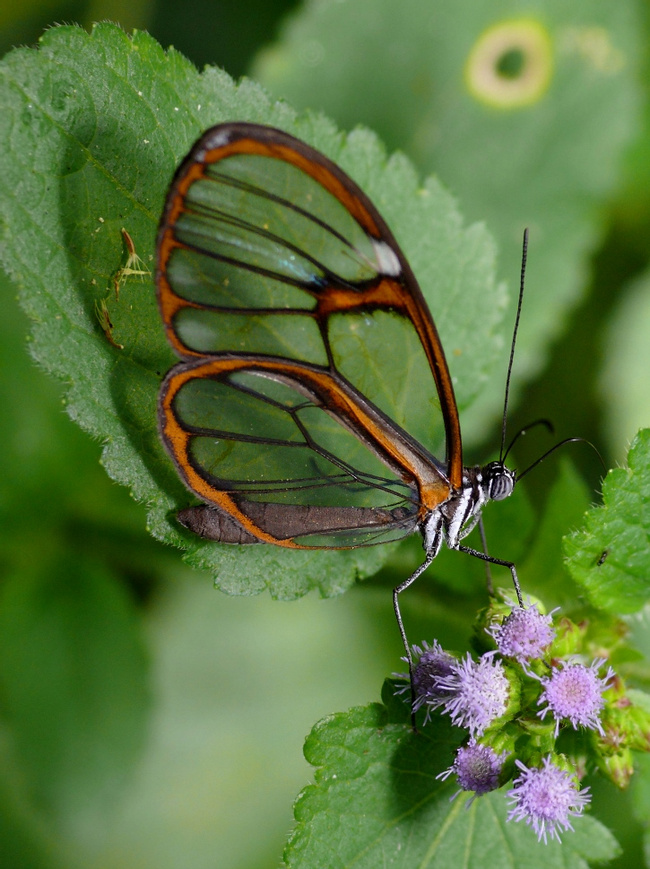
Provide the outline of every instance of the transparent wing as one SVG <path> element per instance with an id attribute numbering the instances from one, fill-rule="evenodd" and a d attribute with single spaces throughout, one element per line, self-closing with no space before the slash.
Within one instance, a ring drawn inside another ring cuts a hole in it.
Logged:
<path id="1" fill-rule="evenodd" d="M 413 531 L 418 521 L 419 501 L 416 476 L 419 466 L 426 467 L 427 459 L 420 447 L 398 431 L 348 385 L 312 367 L 260 357 L 218 358 L 179 364 L 168 375 L 161 390 L 160 413 L 161 434 L 185 482 L 203 501 L 219 508 L 219 524 L 224 514 L 231 517 L 254 538 L 289 546 L 355 546 L 397 539 Z M 224 540 L 232 533 L 220 527 L 207 535 Z M 184 524 L 206 521 L 203 511 L 194 521 L 186 512 Z M 237 538 L 228 542 L 253 542 Z"/>
<path id="2" fill-rule="evenodd" d="M 240 371 L 237 375 L 220 373 L 217 386 L 198 383 L 207 374 L 200 364 L 178 392 L 177 405 L 166 407 L 161 393 L 161 430 L 171 422 L 193 426 L 187 460 L 176 440 L 167 438 L 166 444 L 190 488 L 209 503 L 218 504 L 217 491 L 250 503 L 285 504 L 288 523 L 290 506 L 398 511 L 392 519 L 399 524 L 415 502 L 420 518 L 447 497 L 450 485 L 461 485 L 462 457 L 457 413 L 451 382 L 435 327 L 416 281 L 388 227 L 360 189 L 322 154 L 280 131 L 248 124 L 226 124 L 212 129 L 200 140 L 179 169 L 171 187 L 158 236 L 158 297 L 169 340 L 184 360 L 274 360 L 288 367 L 282 376 Z M 370 407 L 370 436 L 358 419 L 352 427 L 341 406 L 355 403 Z M 288 411 L 275 405 L 268 390 L 283 388 L 308 404 Z M 300 378 L 316 380 L 338 384 L 306 399 Z M 390 450 L 376 448 L 377 434 L 382 428 L 394 445 Z M 247 392 L 241 377 L 275 384 Z M 405 442 L 418 461 L 397 456 Z M 190 370 L 177 365 L 166 386 Z M 248 430 L 236 432 L 235 406 Z M 276 444 L 269 434 L 275 425 L 283 429 Z M 215 432 L 228 432 L 215 446 Z M 320 519 L 325 526 L 333 514 Z"/>

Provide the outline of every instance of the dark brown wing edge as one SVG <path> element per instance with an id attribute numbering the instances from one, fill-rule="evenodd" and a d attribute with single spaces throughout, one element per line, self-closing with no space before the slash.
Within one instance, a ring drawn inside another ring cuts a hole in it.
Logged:
<path id="1" fill-rule="evenodd" d="M 365 529 L 376 534 L 395 528 L 401 528 L 404 532 L 397 536 L 406 536 L 414 530 L 417 524 L 417 514 L 406 515 L 402 512 L 368 508 L 291 505 L 253 502 L 238 498 L 238 507 L 255 529 L 273 537 L 282 544 L 291 548 L 310 548 L 307 540 L 302 544 L 295 543 L 293 538 L 307 538 L 311 535 L 324 535 L 353 530 L 361 532 Z M 201 505 L 180 510 L 177 516 L 180 523 L 203 538 L 229 544 L 252 544 L 264 542 L 260 537 L 249 531 L 227 512 L 216 505 Z M 344 543 L 340 548 L 347 548 Z"/>

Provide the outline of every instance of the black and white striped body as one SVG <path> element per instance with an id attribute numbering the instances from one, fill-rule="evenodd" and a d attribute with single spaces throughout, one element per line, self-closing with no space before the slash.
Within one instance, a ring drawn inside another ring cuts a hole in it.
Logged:
<path id="1" fill-rule="evenodd" d="M 427 558 L 432 560 L 437 556 L 443 541 L 452 550 L 462 549 L 460 542 L 475 528 L 480 519 L 482 509 L 489 500 L 503 500 L 512 493 L 516 479 L 515 474 L 499 462 L 493 462 L 483 467 L 465 468 L 463 474 L 463 486 L 458 492 L 452 493 L 448 499 L 430 513 L 422 525 L 423 543 Z"/>

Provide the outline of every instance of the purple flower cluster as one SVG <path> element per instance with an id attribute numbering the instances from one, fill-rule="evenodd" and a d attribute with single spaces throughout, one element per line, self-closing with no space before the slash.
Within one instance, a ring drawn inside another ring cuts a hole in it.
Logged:
<path id="1" fill-rule="evenodd" d="M 426 705 L 425 724 L 429 719 L 431 712 L 445 695 L 445 690 L 440 685 L 441 680 L 450 675 L 456 662 L 454 657 L 443 650 L 438 641 L 434 640 L 432 647 L 425 640 L 421 647 L 417 645 L 411 646 L 413 659 L 417 662 L 413 668 L 412 679 L 415 695 L 414 712 Z M 408 682 L 397 689 L 398 694 L 410 693 L 410 687 Z M 393 674 L 398 678 L 409 678 L 401 674 Z M 406 664 L 409 659 L 403 658 Z"/>
<path id="2" fill-rule="evenodd" d="M 533 828 L 539 839 L 546 843 L 548 835 L 560 842 L 558 828 L 573 830 L 569 817 L 579 816 L 589 801 L 588 788 L 579 789 L 576 780 L 576 776 L 554 764 L 548 755 L 543 761 L 542 767 L 528 768 L 518 760 L 514 761 L 522 772 L 514 781 L 508 796 L 511 806 L 507 820 L 524 821 Z"/>
<path id="3" fill-rule="evenodd" d="M 614 677 L 614 672 L 610 666 L 605 676 L 601 678 L 596 673 L 606 659 L 598 658 L 588 668 L 579 662 L 561 661 L 559 666 L 552 668 L 550 675 L 538 678 L 544 689 L 538 700 L 539 705 L 547 703 L 537 714 L 543 719 L 549 711 L 555 720 L 555 736 L 558 736 L 561 720 L 568 720 L 576 730 L 580 726 L 598 731 L 604 737 L 604 732 L 600 718 L 600 713 L 604 705 L 603 693 L 610 685 Z"/>
<path id="4" fill-rule="evenodd" d="M 570 819 L 581 814 L 590 799 L 587 789 L 580 789 L 575 765 L 552 749 L 562 725 L 591 730 L 605 737 L 601 716 L 606 703 L 603 694 L 611 686 L 615 675 L 610 667 L 603 677 L 598 674 L 605 661 L 600 657 L 587 666 L 575 657 L 567 659 L 552 655 L 555 634 L 551 616 L 540 613 L 536 604 L 525 607 L 512 606 L 512 610 L 485 628 L 497 647 L 476 659 L 469 653 L 461 659 L 443 650 L 438 642 L 412 647 L 415 709 L 425 708 L 425 725 L 435 709 L 448 716 L 454 724 L 468 731 L 468 741 L 458 749 L 452 765 L 437 778 L 456 777 L 459 787 L 454 797 L 463 791 L 472 793 L 470 800 L 496 789 L 517 774 L 509 794 L 511 805 L 507 820 L 527 822 L 541 841 L 560 838 L 560 831 L 573 830 Z M 536 716 L 538 741 L 525 750 L 528 766 L 515 757 L 515 747 L 519 755 Z M 552 719 L 548 727 L 542 725 L 548 715 Z M 408 684 L 397 691 L 405 694 Z"/>
<path id="5" fill-rule="evenodd" d="M 503 765 L 508 753 L 504 751 L 499 754 L 490 746 L 477 743 L 475 739 L 471 738 L 469 743 L 457 750 L 456 757 L 452 765 L 436 777 L 445 781 L 452 774 L 456 775 L 460 789 L 453 795 L 452 800 L 463 790 L 474 792 L 467 804 L 468 806 L 476 797 L 489 792 L 498 788 Z"/>
<path id="6" fill-rule="evenodd" d="M 511 612 L 502 622 L 494 621 L 485 631 L 493 637 L 500 653 L 505 657 L 514 659 L 523 664 L 527 661 L 540 658 L 552 642 L 556 634 L 552 626 L 552 616 L 556 609 L 546 616 L 539 613 L 536 604 L 528 607 L 514 606 Z"/>
<path id="7" fill-rule="evenodd" d="M 472 737 L 483 734 L 494 720 L 504 715 L 507 707 L 509 692 L 509 684 L 502 661 L 494 659 L 496 653 L 488 652 L 475 662 L 469 653 L 465 658 L 455 662 L 449 673 L 436 679 L 439 696 L 435 699 L 427 701 L 432 707 L 442 707 L 444 713 L 449 715 L 454 724 L 467 729 Z"/>

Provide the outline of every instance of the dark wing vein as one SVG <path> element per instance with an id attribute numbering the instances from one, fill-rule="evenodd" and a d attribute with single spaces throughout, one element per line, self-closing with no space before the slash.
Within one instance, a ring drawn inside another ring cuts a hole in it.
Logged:
<path id="1" fill-rule="evenodd" d="M 193 204 L 192 208 L 186 207 L 186 212 L 208 218 L 226 225 L 234 226 L 271 242 L 278 244 L 313 265 L 316 271 L 320 271 L 322 275 L 315 274 L 307 281 L 292 277 L 237 258 L 201 247 L 198 243 L 193 243 L 183 239 L 181 242 L 186 248 L 221 262 L 236 266 L 297 287 L 313 294 L 314 284 L 320 288 L 329 284 L 346 289 L 357 289 L 355 285 L 333 272 L 323 263 L 300 247 L 277 235 L 256 225 L 231 216 L 217 209 L 204 206 L 200 209 Z"/>
<path id="2" fill-rule="evenodd" d="M 215 171 L 210 175 L 205 176 L 206 180 L 218 181 L 228 186 L 243 190 L 259 197 L 279 204 L 312 221 L 350 249 L 355 249 L 351 242 L 328 223 L 315 215 L 292 202 L 276 194 L 245 181 L 221 174 Z"/>
<path id="3" fill-rule="evenodd" d="M 227 439 L 295 447 L 307 447 L 323 458 L 343 471 L 343 475 L 325 475 L 316 467 L 318 476 L 314 478 L 333 480 L 341 478 L 341 483 L 333 483 L 329 485 L 342 485 L 344 480 L 352 480 L 365 487 L 371 487 L 395 496 L 394 487 L 401 487 L 406 490 L 408 500 L 417 505 L 418 501 L 408 484 L 399 480 L 393 480 L 359 470 L 319 445 L 312 437 L 308 429 L 298 417 L 298 412 L 306 408 L 321 407 L 325 413 L 323 406 L 314 402 L 305 401 L 294 407 L 289 407 L 249 387 L 229 381 L 230 387 L 281 410 L 289 415 L 304 438 L 305 443 L 297 443 L 289 441 L 223 432 L 220 436 Z"/>

